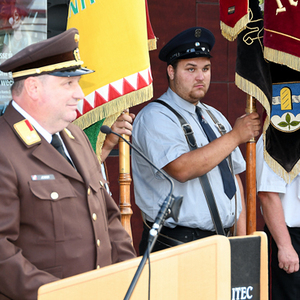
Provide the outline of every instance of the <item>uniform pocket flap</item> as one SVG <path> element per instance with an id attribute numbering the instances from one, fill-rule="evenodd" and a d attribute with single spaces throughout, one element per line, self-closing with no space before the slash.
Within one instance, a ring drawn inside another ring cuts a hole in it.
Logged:
<path id="1" fill-rule="evenodd" d="M 69 198 L 76 197 L 75 191 L 68 180 L 64 178 L 59 178 L 59 179 L 43 181 L 33 181 L 29 182 L 29 186 L 33 194 L 37 197 L 43 200 L 47 200 L 56 201 L 66 198 Z"/>

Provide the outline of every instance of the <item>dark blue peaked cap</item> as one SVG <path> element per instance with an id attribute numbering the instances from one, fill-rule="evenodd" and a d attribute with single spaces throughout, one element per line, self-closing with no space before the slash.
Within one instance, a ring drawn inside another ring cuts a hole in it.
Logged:
<path id="1" fill-rule="evenodd" d="M 215 42 L 215 38 L 213 34 L 208 29 L 201 27 L 192 27 L 180 33 L 170 40 L 161 50 L 159 54 L 159 59 L 168 63 L 168 64 L 172 63 L 175 59 L 182 59 L 198 57 L 211 57 L 210 52 L 213 47 Z"/>

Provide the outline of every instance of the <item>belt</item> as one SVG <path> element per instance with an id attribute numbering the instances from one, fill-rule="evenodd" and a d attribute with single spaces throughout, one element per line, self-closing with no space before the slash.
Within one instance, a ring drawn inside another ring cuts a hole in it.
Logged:
<path id="1" fill-rule="evenodd" d="M 202 230 L 198 228 L 194 228 L 177 225 L 174 229 L 169 227 L 163 226 L 158 236 L 157 240 L 162 243 L 170 247 L 176 246 L 181 244 L 202 238 L 214 235 L 216 235 L 215 231 Z M 152 222 L 146 221 L 145 227 L 149 230 L 149 228 L 152 228 L 153 224 Z M 224 229 L 226 236 L 230 236 L 229 235 L 231 231 L 231 228 L 224 228 Z M 180 237 L 178 240 L 177 236 L 181 237 L 185 235 L 184 241 L 180 240 Z"/>

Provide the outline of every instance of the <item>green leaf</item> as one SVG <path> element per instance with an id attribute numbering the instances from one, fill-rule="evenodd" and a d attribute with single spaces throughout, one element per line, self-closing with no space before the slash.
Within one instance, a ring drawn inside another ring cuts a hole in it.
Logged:
<path id="1" fill-rule="evenodd" d="M 285 122 L 282 122 L 278 123 L 278 126 L 283 127 L 287 127 L 288 125 L 289 124 Z"/>
<path id="2" fill-rule="evenodd" d="M 286 118 L 286 122 L 289 123 L 290 123 L 291 117 L 289 116 L 291 115 L 287 113 Z"/>
<path id="3" fill-rule="evenodd" d="M 291 126 L 295 126 L 299 125 L 300 122 L 298 121 L 292 121 L 291 124 Z"/>

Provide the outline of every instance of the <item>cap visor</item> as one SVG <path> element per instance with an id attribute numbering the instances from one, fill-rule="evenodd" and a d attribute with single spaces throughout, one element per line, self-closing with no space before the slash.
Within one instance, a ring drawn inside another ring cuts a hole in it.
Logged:
<path id="1" fill-rule="evenodd" d="M 62 71 L 58 71 L 49 73 L 49 75 L 51 75 L 61 77 L 67 77 L 80 76 L 91 73 L 95 72 L 96 71 L 85 68 L 76 68 L 78 69 L 74 69 Z"/>

